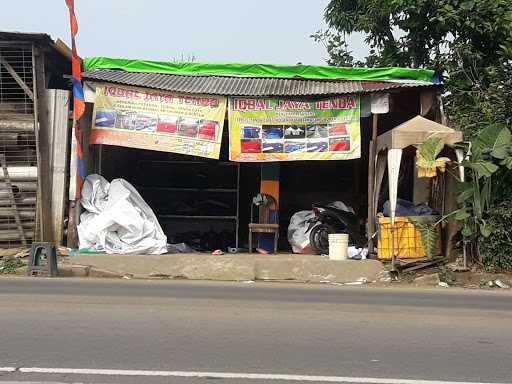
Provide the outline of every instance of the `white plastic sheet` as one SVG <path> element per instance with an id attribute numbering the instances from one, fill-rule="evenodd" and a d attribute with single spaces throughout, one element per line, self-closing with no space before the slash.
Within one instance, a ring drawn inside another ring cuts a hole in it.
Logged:
<path id="1" fill-rule="evenodd" d="M 288 240 L 294 253 L 299 253 L 308 254 L 312 253 L 309 236 L 311 232 L 306 232 L 309 226 L 309 221 L 315 217 L 313 210 L 306 210 L 297 212 L 291 217 L 289 226 L 288 227 Z M 338 209 L 349 212 L 354 213 L 353 208 L 340 201 L 334 201 L 328 205 Z"/>
<path id="2" fill-rule="evenodd" d="M 363 260 L 367 259 L 368 252 L 368 248 L 360 248 L 353 246 L 349 246 L 347 252 L 347 253 L 349 259 L 359 260 Z"/>
<path id="3" fill-rule="evenodd" d="M 389 193 L 390 211 L 391 223 L 394 224 L 396 208 L 397 200 L 398 181 L 401 159 L 402 153 L 402 149 L 389 149 L 388 152 L 388 175 Z"/>
<path id="4" fill-rule="evenodd" d="M 90 175 L 86 178 L 82 190 L 81 203 L 86 211 L 81 215 L 78 227 L 79 244 L 80 248 L 91 248 L 111 254 L 161 254 L 167 252 L 167 239 L 155 215 L 151 209 L 132 185 L 123 179 L 115 179 L 110 183 L 100 175 Z"/>
<path id="5" fill-rule="evenodd" d="M 306 210 L 297 212 L 291 217 L 289 226 L 288 227 L 288 240 L 291 246 L 294 253 L 311 253 L 311 250 L 309 237 L 309 233 L 310 232 L 306 233 L 309 225 L 308 221 L 313 218 L 314 218 L 315 214 L 312 210 Z"/>

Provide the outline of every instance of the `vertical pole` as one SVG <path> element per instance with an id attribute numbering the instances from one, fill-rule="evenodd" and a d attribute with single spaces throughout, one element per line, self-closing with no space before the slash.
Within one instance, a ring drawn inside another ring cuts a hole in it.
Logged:
<path id="1" fill-rule="evenodd" d="M 375 208 L 374 204 L 375 182 L 375 163 L 377 148 L 377 139 L 378 117 L 377 113 L 372 115 L 372 137 L 369 144 L 368 167 L 368 215 L 367 219 L 368 227 L 368 251 L 369 255 L 374 253 L 374 246 L 373 237 L 375 233 Z"/>
<path id="2" fill-rule="evenodd" d="M 236 202 L 236 219 L 235 246 L 238 253 L 239 243 L 239 228 L 240 224 L 239 220 L 240 220 L 239 216 L 240 212 L 239 206 L 240 202 L 240 163 L 237 163 L 236 168 L 237 166 L 237 171 Z"/>
<path id="3" fill-rule="evenodd" d="M 462 164 L 464 160 L 464 154 L 463 149 L 459 148 L 455 148 L 455 152 L 458 165 L 459 179 L 460 182 L 465 182 L 465 173 L 464 166 L 462 166 Z M 463 239 L 462 249 L 463 251 L 463 267 L 465 270 L 468 268 L 467 249 L 467 237 L 464 236 Z M 463 203 L 462 207 L 464 208 L 465 207 L 465 203 Z M 440 99 L 440 101 L 442 107 L 442 102 Z"/>
<path id="4" fill-rule="evenodd" d="M 46 96 L 46 79 L 44 55 L 37 46 L 32 46 L 33 75 L 34 93 L 34 107 L 35 123 L 36 145 L 38 157 L 38 187 L 41 212 L 41 237 L 43 241 L 54 241 L 54 236 L 52 214 L 52 181 L 53 179 L 50 167 L 50 147 L 49 138 L 49 130 L 48 107 Z"/>
<path id="5" fill-rule="evenodd" d="M 77 226 L 79 221 L 80 207 L 79 197 L 77 197 L 78 157 L 77 153 L 76 124 L 74 120 L 72 126 L 70 159 L 69 172 L 69 206 L 68 215 L 67 238 L 67 247 L 72 248 L 78 247 L 78 237 Z"/>
<path id="6" fill-rule="evenodd" d="M 101 144 L 97 146 L 98 148 L 98 157 L 97 172 L 98 174 L 103 176 L 102 168 L 103 158 L 103 144 Z"/>
<path id="7" fill-rule="evenodd" d="M 399 175 L 400 165 L 402 154 L 402 149 L 388 149 L 388 173 L 389 195 L 390 208 L 391 228 L 391 249 L 392 253 L 391 255 L 392 271 L 396 273 L 396 264 L 395 249 L 396 251 L 395 236 L 396 229 L 395 225 L 396 209 L 397 199 L 398 179 Z"/>
<path id="8" fill-rule="evenodd" d="M 53 143 L 51 148 L 52 160 L 51 167 L 53 176 L 52 191 L 52 214 L 54 234 L 54 240 L 56 245 L 62 245 L 64 234 L 64 223 L 65 207 L 68 201 L 66 192 L 68 164 L 67 160 L 69 157 L 69 134 L 70 130 L 69 119 L 69 107 L 71 99 L 69 91 L 61 90 L 47 90 L 50 115 L 50 143 Z"/>
<path id="9" fill-rule="evenodd" d="M 391 271 L 394 272 L 396 271 L 396 263 L 395 244 L 395 234 L 396 230 L 395 223 L 395 218 L 393 215 L 391 218 Z"/>
<path id="10" fill-rule="evenodd" d="M 69 203 L 69 208 L 67 236 L 67 247 L 72 248 L 77 248 L 79 244 L 78 239 L 78 233 L 77 228 L 79 219 L 80 211 L 80 205 L 79 200 L 71 200 Z"/>

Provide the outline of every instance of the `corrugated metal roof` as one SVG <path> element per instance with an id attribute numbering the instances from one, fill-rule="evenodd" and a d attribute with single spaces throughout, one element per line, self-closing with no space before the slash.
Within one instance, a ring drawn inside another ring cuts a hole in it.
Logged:
<path id="1" fill-rule="evenodd" d="M 297 79 L 263 78 L 220 76 L 189 76 L 152 73 L 129 72 L 121 70 L 103 69 L 96 69 L 86 72 L 82 75 L 85 80 L 123 84 L 193 94 L 208 94 L 240 96 L 305 96 L 359 93 L 365 93 L 416 86 L 431 86 L 434 84 L 418 81 L 403 82 L 381 81 L 313 80 Z"/>
<path id="2" fill-rule="evenodd" d="M 54 42 L 48 34 L 42 33 L 12 32 L 14 31 L 0 31 L 0 41 L 5 41 L 30 42 L 48 45 L 52 45 Z"/>

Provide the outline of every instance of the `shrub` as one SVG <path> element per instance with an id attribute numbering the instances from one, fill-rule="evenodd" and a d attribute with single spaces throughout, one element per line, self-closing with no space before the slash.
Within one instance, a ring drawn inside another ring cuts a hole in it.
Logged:
<path id="1" fill-rule="evenodd" d="M 512 200 L 508 200 L 500 203 L 488 211 L 488 222 L 493 229 L 489 237 L 480 239 L 479 249 L 482 260 L 486 269 L 493 272 L 512 271 Z"/>
<path id="2" fill-rule="evenodd" d="M 24 265 L 23 261 L 13 256 L 3 256 L 5 257 L 0 257 L 0 274 L 12 274 L 16 273 L 16 269 Z"/>

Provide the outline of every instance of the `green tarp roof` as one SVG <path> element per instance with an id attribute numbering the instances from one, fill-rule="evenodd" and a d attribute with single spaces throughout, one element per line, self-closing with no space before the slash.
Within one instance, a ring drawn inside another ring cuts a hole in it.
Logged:
<path id="1" fill-rule="evenodd" d="M 281 78 L 292 78 L 338 80 L 416 80 L 430 82 L 435 82 L 433 71 L 424 69 L 416 69 L 392 67 L 380 68 L 361 68 L 305 65 L 251 64 L 231 63 L 169 62 L 100 57 L 89 57 L 84 59 L 84 71 L 89 71 L 95 69 L 116 69 L 134 72 L 146 72 L 179 75 L 202 75 Z"/>

